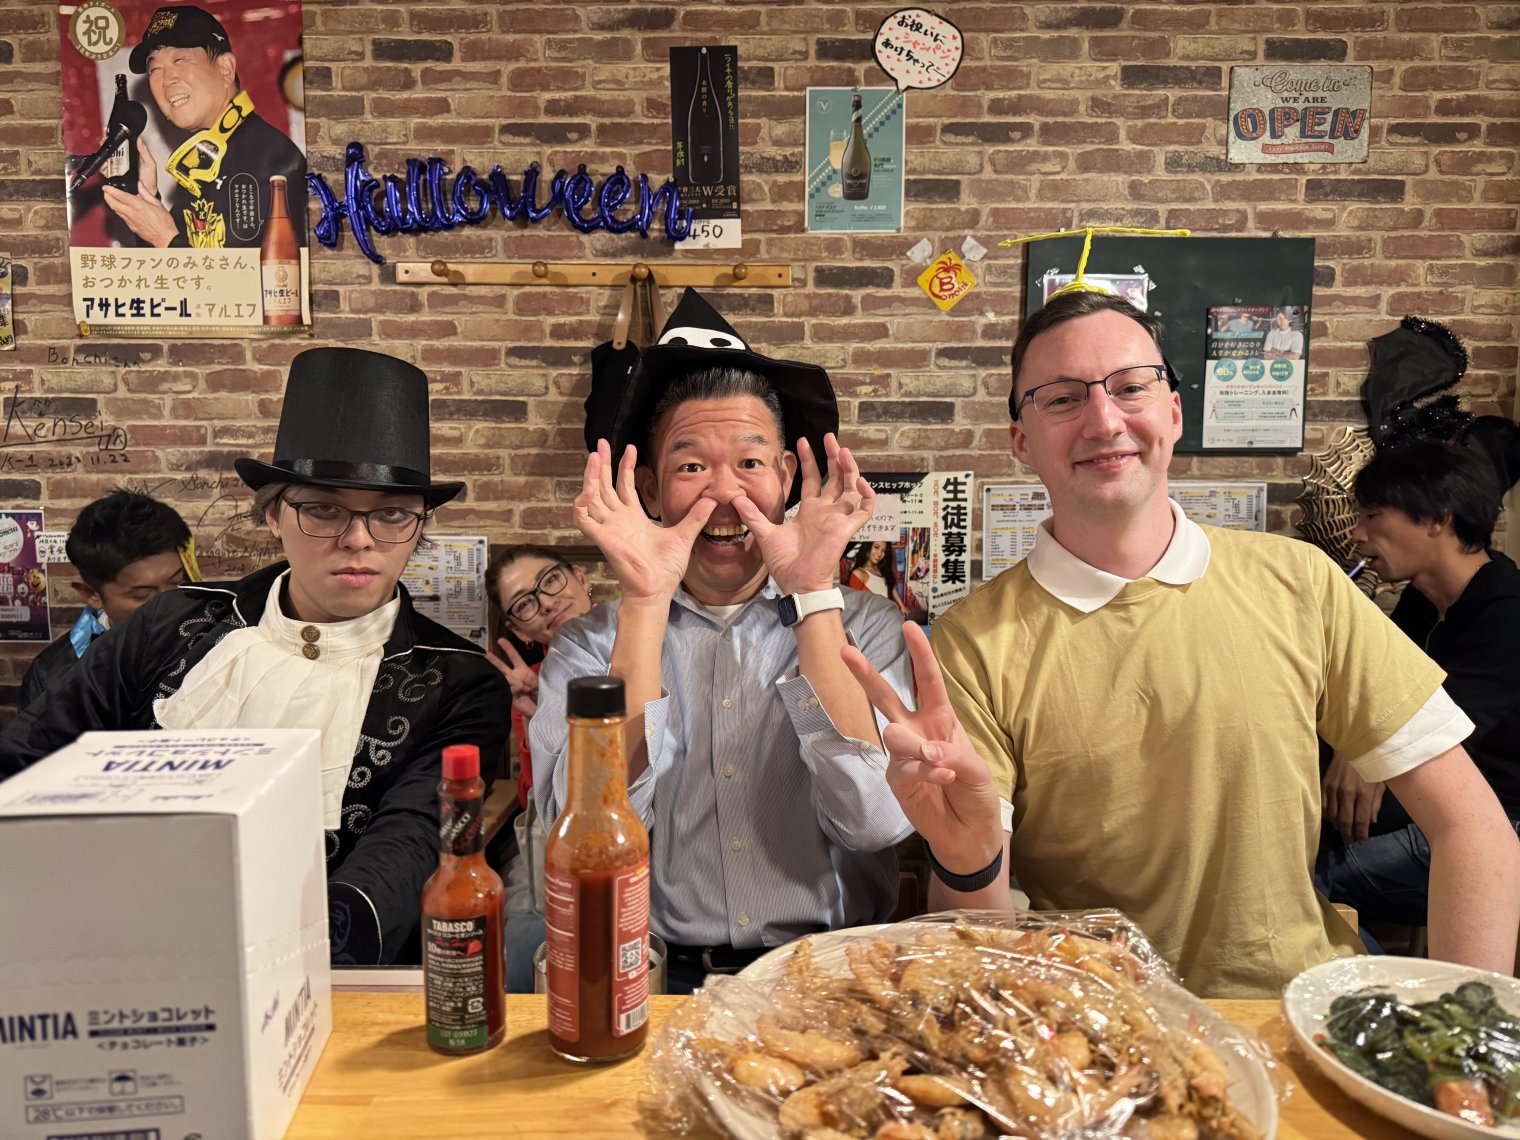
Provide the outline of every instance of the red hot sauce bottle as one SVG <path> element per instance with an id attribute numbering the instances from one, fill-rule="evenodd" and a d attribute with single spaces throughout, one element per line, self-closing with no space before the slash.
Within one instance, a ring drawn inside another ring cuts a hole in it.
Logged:
<path id="1" fill-rule="evenodd" d="M 421 905 L 422 945 L 428 1045 L 442 1054 L 461 1055 L 481 1052 L 497 1045 L 505 1035 L 503 884 L 498 874 L 487 865 L 483 852 L 482 811 L 485 788 L 479 773 L 479 749 L 473 745 L 458 745 L 443 749 L 440 794 L 439 867 L 425 884 Z"/>
<path id="2" fill-rule="evenodd" d="M 567 804 L 548 835 L 545 854 L 548 978 L 548 1017 L 550 1045 L 561 1057 L 574 1062 L 609 1062 L 628 1057 L 643 1048 L 648 1030 L 649 843 L 646 830 L 628 799 L 623 745 L 624 681 L 613 676 L 574 678 L 568 685 L 569 764 Z"/>

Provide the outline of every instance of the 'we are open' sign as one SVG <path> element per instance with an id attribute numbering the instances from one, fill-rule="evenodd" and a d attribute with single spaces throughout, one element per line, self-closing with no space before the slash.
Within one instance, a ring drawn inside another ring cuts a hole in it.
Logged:
<path id="1" fill-rule="evenodd" d="M 1269 66 L 1232 67 L 1231 74 L 1227 159 L 1236 163 L 1366 162 L 1371 80 L 1370 66 Z"/>

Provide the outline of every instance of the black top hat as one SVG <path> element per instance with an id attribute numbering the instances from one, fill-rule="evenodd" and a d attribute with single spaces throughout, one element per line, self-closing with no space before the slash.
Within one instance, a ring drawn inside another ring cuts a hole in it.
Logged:
<path id="1" fill-rule="evenodd" d="M 246 484 L 256 490 L 275 481 L 369 490 L 421 494 L 430 510 L 454 498 L 465 487 L 462 482 L 433 483 L 430 479 L 429 407 L 426 375 L 414 365 L 384 354 L 353 348 L 317 348 L 304 351 L 292 359 L 272 465 L 248 457 L 235 460 L 235 468 Z"/>
<path id="2" fill-rule="evenodd" d="M 159 47 L 202 47 L 217 54 L 230 50 L 230 42 L 224 26 L 207 11 L 197 6 L 184 5 L 159 7 L 149 21 L 141 42 L 134 47 L 129 58 L 129 69 L 136 74 L 146 73 L 148 56 Z"/>
<path id="3" fill-rule="evenodd" d="M 837 402 L 827 372 L 818 365 L 769 358 L 751 350 L 725 319 L 694 290 L 688 287 L 668 319 L 656 345 L 644 350 L 633 366 L 625 388 L 602 385 L 606 406 L 593 406 L 593 399 L 587 400 L 587 445 L 593 449 L 609 423 L 614 462 L 619 461 L 627 445 L 633 443 L 645 458 L 654 411 L 672 384 L 680 378 L 710 368 L 734 368 L 756 373 L 768 382 L 778 398 L 782 413 L 786 449 L 796 451 L 797 440 L 806 436 L 821 469 L 825 462 L 824 435 L 838 430 L 839 416 Z M 795 502 L 800 495 L 800 471 L 788 501 Z M 609 363 L 627 364 L 619 358 Z"/>

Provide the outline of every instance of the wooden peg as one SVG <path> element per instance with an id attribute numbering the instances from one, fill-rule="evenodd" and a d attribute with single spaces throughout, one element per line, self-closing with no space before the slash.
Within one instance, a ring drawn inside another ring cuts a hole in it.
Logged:
<path id="1" fill-rule="evenodd" d="M 431 261 L 430 268 L 431 272 L 435 277 L 446 278 L 449 276 L 449 267 L 446 261 L 440 259 Z"/>
<path id="2" fill-rule="evenodd" d="M 735 281 L 743 281 L 748 277 L 749 271 L 748 266 L 742 262 L 735 264 L 732 271 L 732 275 Z"/>
<path id="3" fill-rule="evenodd" d="M 545 261 L 535 261 L 532 265 L 532 272 L 534 277 L 542 279 L 547 278 L 550 269 Z"/>
<path id="4" fill-rule="evenodd" d="M 636 262 L 633 266 L 631 273 L 632 278 L 639 281 L 643 281 L 648 279 L 651 272 L 650 268 L 647 264 L 640 262 Z"/>

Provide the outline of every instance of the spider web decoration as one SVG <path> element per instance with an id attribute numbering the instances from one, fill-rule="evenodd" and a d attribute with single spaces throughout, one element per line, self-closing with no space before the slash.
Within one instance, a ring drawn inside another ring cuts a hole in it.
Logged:
<path id="1" fill-rule="evenodd" d="M 1357 548 L 1352 536 L 1357 520 L 1357 509 L 1352 489 L 1356 475 L 1374 455 L 1373 441 L 1365 430 L 1342 427 L 1334 435 L 1325 451 L 1310 455 L 1310 469 L 1304 478 L 1304 489 L 1295 500 L 1303 515 L 1296 528 L 1311 542 L 1323 550 L 1340 565 L 1349 568 L 1358 561 Z M 1375 585 L 1375 575 L 1365 570 L 1358 577 L 1358 585 Z"/>

